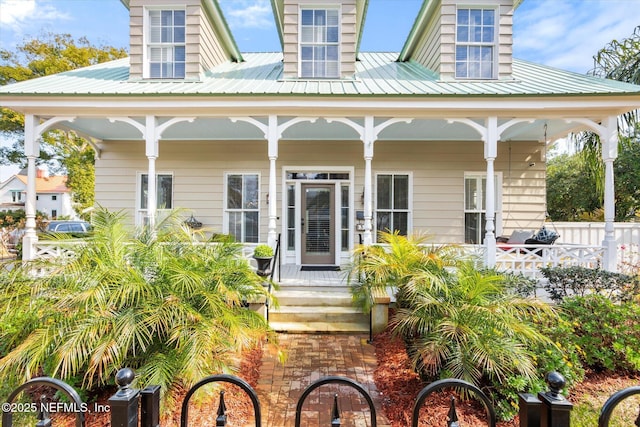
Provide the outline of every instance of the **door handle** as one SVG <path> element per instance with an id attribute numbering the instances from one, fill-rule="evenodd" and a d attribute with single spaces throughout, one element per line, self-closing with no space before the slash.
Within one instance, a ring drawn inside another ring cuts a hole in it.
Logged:
<path id="1" fill-rule="evenodd" d="M 305 233 L 305 220 L 303 217 L 301 220 L 301 232 L 304 233 Z"/>

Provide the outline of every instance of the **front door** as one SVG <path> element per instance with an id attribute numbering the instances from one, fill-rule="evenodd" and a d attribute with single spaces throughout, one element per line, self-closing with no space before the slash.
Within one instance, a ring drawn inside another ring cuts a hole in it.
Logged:
<path id="1" fill-rule="evenodd" d="M 335 264 L 335 232 L 334 185 L 302 184 L 302 216 L 301 233 L 302 251 L 301 258 L 302 264 L 325 264 L 330 265 Z"/>

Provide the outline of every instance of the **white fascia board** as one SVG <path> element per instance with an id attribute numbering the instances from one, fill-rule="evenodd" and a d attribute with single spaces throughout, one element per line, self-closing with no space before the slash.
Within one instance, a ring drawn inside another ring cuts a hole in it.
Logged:
<path id="1" fill-rule="evenodd" d="M 437 98 L 409 100 L 370 99 L 366 98 L 333 100 L 325 99 L 255 99 L 221 98 L 213 99 L 169 100 L 165 98 L 157 98 L 153 100 L 126 100 L 121 98 L 110 100 L 82 100 L 74 99 L 62 100 L 58 99 L 40 100 L 15 99 L 2 101 L 2 106 L 23 112 L 43 116 L 52 116 L 72 113 L 84 117 L 102 117 L 106 114 L 121 113 L 126 110 L 128 117 L 147 114 L 176 116 L 187 115 L 205 116 L 211 114 L 223 116 L 236 115 L 241 111 L 257 114 L 264 111 L 281 115 L 292 115 L 291 111 L 309 110 L 315 116 L 327 114 L 334 115 L 336 111 L 349 110 L 346 116 L 362 116 L 364 112 L 371 113 L 381 111 L 388 117 L 390 112 L 399 113 L 406 112 L 410 114 L 418 111 L 422 114 L 438 116 L 465 115 L 476 112 L 483 117 L 493 112 L 503 112 L 513 116 L 517 113 L 543 113 L 562 109 L 560 116 L 567 117 L 573 116 L 582 111 L 608 111 L 611 115 L 640 108 L 640 96 L 612 99 L 604 97 L 574 98 L 509 99 L 511 100 L 490 98 L 466 99 Z"/>

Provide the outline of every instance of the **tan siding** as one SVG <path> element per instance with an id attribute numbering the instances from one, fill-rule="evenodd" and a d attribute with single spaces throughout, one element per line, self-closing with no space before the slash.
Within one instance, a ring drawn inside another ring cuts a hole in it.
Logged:
<path id="1" fill-rule="evenodd" d="M 413 206 L 412 219 L 414 232 L 426 232 L 439 242 L 462 242 L 464 238 L 464 172 L 485 172 L 482 142 L 403 142 L 377 141 L 375 145 L 372 172 L 409 172 L 413 177 Z M 261 175 L 260 216 L 261 241 L 266 240 L 268 221 L 266 198 L 268 190 L 269 165 L 266 141 L 198 142 L 183 142 L 161 142 L 156 168 L 158 172 L 170 172 L 174 174 L 174 206 L 191 210 L 196 218 L 216 232 L 222 232 L 224 176 L 225 172 L 257 172 Z M 500 143 L 494 169 L 502 174 L 502 223 L 498 227 L 505 235 L 518 228 L 538 229 L 544 220 L 545 202 L 545 165 L 540 160 L 541 144 L 533 143 Z M 144 154 L 144 142 L 106 142 L 100 159 L 96 161 L 96 202 L 112 210 L 125 210 L 133 218 L 136 200 L 136 178 L 138 172 L 147 173 L 148 162 Z M 355 210 L 363 210 L 360 199 L 364 186 L 364 166 L 362 141 L 280 141 L 277 165 L 277 185 L 278 215 L 281 216 L 282 167 L 287 166 L 335 166 L 354 169 Z M 278 222 L 278 232 L 282 223 L 282 217 Z"/>

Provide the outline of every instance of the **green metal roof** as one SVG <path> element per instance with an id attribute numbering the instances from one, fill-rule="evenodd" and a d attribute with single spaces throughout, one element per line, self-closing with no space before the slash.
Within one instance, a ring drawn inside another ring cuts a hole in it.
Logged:
<path id="1" fill-rule="evenodd" d="M 397 62 L 398 53 L 361 53 L 354 79 L 321 80 L 283 79 L 282 53 L 248 53 L 243 55 L 246 61 L 239 63 L 230 61 L 215 68 L 200 80 L 130 80 L 128 58 L 0 87 L 0 100 L 17 96 L 153 96 L 157 95 L 200 96 L 264 95 L 269 96 L 294 95 L 345 96 L 441 96 L 464 97 L 492 96 L 640 95 L 640 86 L 578 74 L 514 59 L 513 64 L 513 80 L 462 81 L 441 81 L 436 74 L 413 61 Z"/>

